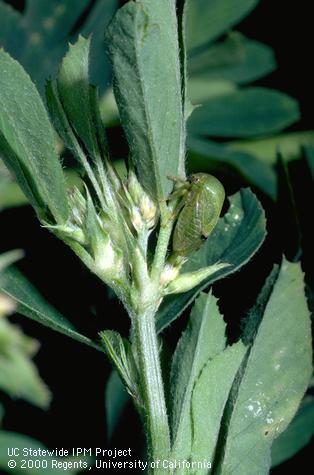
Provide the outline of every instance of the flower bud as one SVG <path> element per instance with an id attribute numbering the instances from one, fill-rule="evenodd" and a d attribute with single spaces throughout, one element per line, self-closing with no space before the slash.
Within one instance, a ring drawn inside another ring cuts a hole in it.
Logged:
<path id="1" fill-rule="evenodd" d="M 87 196 L 87 202 L 85 222 L 85 233 L 90 254 L 93 258 L 95 270 L 97 274 L 101 274 L 104 280 L 111 280 L 121 277 L 124 269 L 122 252 L 113 242 L 110 234 L 103 229 L 101 222 L 95 209 L 94 204 L 89 194 Z"/>
<path id="2" fill-rule="evenodd" d="M 180 275 L 167 286 L 164 291 L 164 295 L 170 294 L 174 294 L 186 292 L 199 285 L 202 281 L 218 271 L 231 264 L 225 263 L 218 263 L 208 267 L 192 272 L 187 272 Z"/>
<path id="3" fill-rule="evenodd" d="M 169 263 L 167 263 L 164 268 L 161 274 L 160 279 L 160 285 L 164 287 L 174 280 L 178 275 L 179 271 L 180 268 L 173 265 Z"/>
<path id="4" fill-rule="evenodd" d="M 69 221 L 63 225 L 49 225 L 43 226 L 54 232 L 60 239 L 70 238 L 76 241 L 82 245 L 86 245 L 86 238 L 84 233 L 81 228 L 74 224 L 73 224 Z"/>
<path id="5" fill-rule="evenodd" d="M 132 209 L 130 213 L 131 220 L 135 228 L 138 232 L 142 230 L 144 225 L 146 229 L 151 229 L 156 224 L 157 210 L 156 205 L 146 192 L 144 190 L 138 180 L 133 170 L 130 170 L 128 177 L 128 191 L 130 198 L 130 205 Z M 132 203 L 134 206 L 136 207 L 132 207 Z"/>
<path id="6" fill-rule="evenodd" d="M 130 211 L 130 217 L 132 224 L 138 233 L 139 232 L 143 229 L 143 227 L 144 225 L 141 213 L 137 207 L 132 207 Z"/>
<path id="7" fill-rule="evenodd" d="M 48 228 L 53 232 L 60 238 L 65 240 L 69 238 L 77 242 L 82 245 L 86 245 L 86 236 L 84 230 L 84 225 L 86 213 L 86 200 L 77 187 L 73 187 L 68 193 L 69 213 L 67 221 L 63 224 L 58 225 L 54 225 L 46 224 L 44 227 Z"/>
<path id="8" fill-rule="evenodd" d="M 136 176 L 136 175 L 133 170 L 130 170 L 128 174 L 128 190 L 133 201 L 135 205 L 139 205 L 141 199 L 144 193 L 144 191 Z"/>
<path id="9" fill-rule="evenodd" d="M 157 209 L 155 204 L 151 199 L 146 193 L 144 193 L 140 201 L 140 211 L 142 215 L 143 219 L 145 223 L 148 228 L 152 228 L 155 225 L 157 213 Z"/>
<path id="10" fill-rule="evenodd" d="M 83 226 L 86 212 L 86 200 L 77 187 L 74 187 L 69 193 L 69 206 L 70 210 L 69 221 L 71 221 L 78 226 L 81 227 Z"/>
<path id="11" fill-rule="evenodd" d="M 109 236 L 110 235 L 105 236 L 101 242 L 98 241 L 96 246 L 94 246 L 93 251 L 95 267 L 97 271 L 105 277 L 103 278 L 113 279 L 121 277 L 123 273 L 124 269 L 122 252 L 114 246 Z"/>
<path id="12" fill-rule="evenodd" d="M 0 296 L 0 317 L 6 316 L 12 314 L 16 309 L 16 303 L 11 298 L 6 295 L 1 293 Z"/>

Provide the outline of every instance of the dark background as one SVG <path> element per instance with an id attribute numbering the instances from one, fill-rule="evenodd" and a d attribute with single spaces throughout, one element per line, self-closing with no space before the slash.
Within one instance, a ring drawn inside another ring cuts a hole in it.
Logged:
<path id="1" fill-rule="evenodd" d="M 18 322 L 26 333 L 38 339 L 42 344 L 35 361 L 43 378 L 49 386 L 54 396 L 50 411 L 46 413 L 21 401 L 13 401 L 4 395 L 0 396 L 6 407 L 5 429 L 27 434 L 41 441 L 50 447 L 107 447 L 104 402 L 105 381 L 111 369 L 102 354 L 31 322 L 22 317 L 14 316 L 11 321 Z M 47 299 L 84 333 L 96 338 L 98 330 L 105 328 L 115 328 L 127 333 L 128 323 L 120 304 L 114 300 L 108 301 L 106 290 L 80 263 L 76 257 L 60 242 L 39 226 L 32 210 L 28 207 L 5 211 L 1 215 L 1 227 L 0 250 L 23 248 L 26 254 L 19 267 Z M 275 50 L 279 69 L 258 84 L 285 91 L 299 100 L 303 119 L 291 130 L 305 130 L 313 128 L 312 99 L 311 89 L 313 82 L 311 47 L 312 41 L 310 23 L 312 16 L 309 2 L 304 0 L 297 2 L 275 2 L 271 0 L 262 0 L 252 14 L 236 28 L 248 36 L 266 43 Z M 286 239 L 278 225 L 276 213 L 266 198 L 260 195 L 269 217 L 269 235 L 265 243 L 252 262 L 238 274 L 214 286 L 214 294 L 222 297 L 221 308 L 229 322 L 230 333 L 233 338 L 239 330 L 239 320 L 250 308 L 274 260 L 278 262 L 282 251 L 282 241 Z M 123 423 L 112 441 L 112 446 L 127 448 L 131 443 L 135 454 L 141 454 L 141 430 L 131 407 L 123 419 Z M 298 474 L 310 451 L 309 447 L 299 453 L 295 458 L 273 471 L 274 475 L 290 471 Z M 166 333 L 170 342 L 174 340 L 185 321 L 184 317 Z M 298 205 L 305 217 L 307 210 L 307 197 L 304 190 Z M 303 186 L 302 170 L 296 170 L 298 188 L 301 194 Z M 11 1 L 19 8 L 23 8 L 23 1 Z M 282 4 L 282 9 L 274 9 L 274 4 Z"/>

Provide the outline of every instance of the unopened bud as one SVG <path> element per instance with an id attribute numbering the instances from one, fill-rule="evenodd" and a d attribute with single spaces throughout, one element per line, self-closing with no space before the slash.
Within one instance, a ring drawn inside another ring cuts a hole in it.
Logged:
<path id="1" fill-rule="evenodd" d="M 172 294 L 183 293 L 188 291 L 199 285 L 202 281 L 218 271 L 230 265 L 231 264 L 225 263 L 218 263 L 211 266 L 192 272 L 188 272 L 180 275 L 168 285 L 164 291 L 164 294 Z"/>
<path id="2" fill-rule="evenodd" d="M 137 232 L 140 232 L 143 228 L 144 223 L 143 222 L 142 216 L 138 208 L 136 207 L 132 207 L 130 213 L 130 218 L 133 225 Z"/>
<path id="3" fill-rule="evenodd" d="M 144 191 L 136 176 L 136 175 L 133 170 L 130 170 L 128 176 L 128 190 L 133 201 L 135 205 L 139 205 L 141 199 L 143 195 Z"/>
<path id="4" fill-rule="evenodd" d="M 123 269 L 123 259 L 122 252 L 114 246 L 109 236 L 104 234 L 104 237 L 102 241 L 97 243 L 93 248 L 94 261 L 97 271 L 104 275 L 104 277 L 113 278 L 117 278 L 122 275 Z"/>
<path id="5" fill-rule="evenodd" d="M 16 303 L 11 298 L 6 295 L 1 293 L 0 296 L 0 317 L 9 315 L 13 313 L 15 313 L 14 312 L 16 308 Z"/>
<path id="6" fill-rule="evenodd" d="M 145 193 L 142 197 L 140 203 L 140 210 L 144 221 L 148 228 L 150 228 L 154 226 L 156 221 L 157 209 L 155 204 L 147 194 Z"/>
<path id="7" fill-rule="evenodd" d="M 76 187 L 69 191 L 70 218 L 69 219 L 76 225 L 80 227 L 82 227 L 84 222 L 86 211 L 86 201 L 84 197 L 77 187 L 76 189 Z"/>
<path id="8" fill-rule="evenodd" d="M 76 225 L 71 223 L 72 222 L 68 222 L 63 225 L 49 225 L 43 226 L 49 229 L 62 239 L 69 238 L 70 238 L 79 243 L 82 245 L 86 245 L 86 238 L 84 233 L 81 228 Z"/>
<path id="9" fill-rule="evenodd" d="M 160 285 L 164 287 L 174 280 L 178 275 L 180 267 L 176 267 L 171 264 L 167 263 L 164 268 L 161 274 L 160 279 Z"/>
<path id="10" fill-rule="evenodd" d="M 128 191 L 131 198 L 131 202 L 133 201 L 134 206 L 131 212 L 131 220 L 136 230 L 139 231 L 143 228 L 144 224 L 147 230 L 151 228 L 156 224 L 157 209 L 155 204 L 151 198 L 147 194 L 142 187 L 137 178 L 133 170 L 130 170 L 128 177 Z"/>

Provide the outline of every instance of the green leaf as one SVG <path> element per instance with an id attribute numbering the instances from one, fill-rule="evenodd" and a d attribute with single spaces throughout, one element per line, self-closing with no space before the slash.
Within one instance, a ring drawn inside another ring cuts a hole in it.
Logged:
<path id="1" fill-rule="evenodd" d="M 120 121 L 118 109 L 114 95 L 113 91 L 110 87 L 106 92 L 100 99 L 99 105 L 101 117 L 103 124 L 107 127 L 114 127 L 119 125 Z"/>
<path id="2" fill-rule="evenodd" d="M 238 33 L 232 33 L 222 42 L 214 45 L 199 54 L 192 56 L 189 61 L 189 72 L 192 77 L 200 77 L 215 80 L 228 80 L 239 84 L 243 84 L 254 81 L 270 73 L 274 70 L 276 65 L 272 49 L 265 45 L 256 41 L 250 40 Z"/>
<path id="3" fill-rule="evenodd" d="M 303 403 L 288 428 L 275 440 L 271 450 L 272 468 L 282 463 L 295 455 L 300 450 L 308 444 L 314 434 L 314 402 L 313 398 L 307 398 Z"/>
<path id="4" fill-rule="evenodd" d="M 36 340 L 27 337 L 15 326 L 10 324 L 3 316 L 0 320 L 0 389 L 8 394 L 13 398 L 21 398 L 44 409 L 49 407 L 51 396 L 50 392 L 45 383 L 41 380 L 36 367 L 30 359 L 37 350 L 38 346 Z"/>
<path id="5" fill-rule="evenodd" d="M 80 164 L 84 170 L 84 164 L 87 159 L 79 144 L 79 143 L 72 129 L 68 118 L 65 112 L 59 96 L 57 84 L 56 80 L 47 81 L 45 87 L 46 101 L 50 116 L 54 126 L 63 143 L 73 154 Z"/>
<path id="6" fill-rule="evenodd" d="M 241 151 L 253 154 L 258 159 L 271 165 L 276 163 L 277 153 L 279 151 L 285 161 L 290 161 L 299 158 L 301 154 L 301 146 L 311 145 L 314 146 L 314 131 L 306 131 L 304 132 L 299 132 L 284 134 L 264 139 L 243 141 L 236 141 L 224 144 L 232 150 Z"/>
<path id="7" fill-rule="evenodd" d="M 265 475 L 269 473 L 270 463 L 270 448 L 274 439 L 278 437 L 287 427 L 296 412 L 311 377 L 312 367 L 310 320 L 304 290 L 302 271 L 299 264 L 293 264 L 284 260 L 279 274 L 268 301 L 245 366 L 242 370 L 242 376 L 237 384 L 238 388 L 231 401 L 230 416 L 223 459 L 218 473 L 225 475 L 231 473 L 235 475 Z M 258 307 L 254 312 L 259 312 Z"/>
<path id="8" fill-rule="evenodd" d="M 91 73 L 92 83 L 101 87 L 102 92 L 110 85 L 111 71 L 108 59 L 105 53 L 105 46 L 103 36 L 106 27 L 117 7 L 117 0 L 94 0 L 91 5 L 90 0 L 28 0 L 22 14 L 1 1 L 0 6 L 0 43 L 13 57 L 19 61 L 30 75 L 42 94 L 44 90 L 44 84 L 47 77 L 56 74 L 60 62 L 67 48 L 68 41 L 75 41 L 79 28 L 81 33 L 88 36 L 93 32 L 91 51 Z"/>
<path id="9" fill-rule="evenodd" d="M 75 133 L 72 128 L 64 109 L 59 96 L 58 89 L 56 81 L 48 81 L 46 85 L 46 95 L 48 108 L 54 124 L 57 131 L 67 148 L 69 148 L 80 165 L 84 170 L 90 181 L 95 191 L 100 202 L 104 206 L 103 194 L 94 172 L 88 158 L 83 150 Z M 97 149 L 96 138 L 93 133 L 92 143 L 95 138 L 95 143 L 91 144 L 95 146 L 91 153 L 94 160 L 101 167 L 100 157 Z M 93 121 L 93 125 L 95 130 L 95 134 L 100 130 L 100 121 L 96 120 Z M 74 114 L 75 125 L 79 124 L 82 125 L 79 112 L 77 116 L 75 111 Z M 91 94 L 90 95 L 91 101 L 96 99 L 95 94 L 92 100 L 92 94 L 96 91 L 90 90 Z M 88 130 L 84 134 L 85 139 L 90 137 Z M 67 103 L 71 105 L 71 100 Z M 102 172 L 102 178 L 104 178 L 104 174 Z"/>
<path id="10" fill-rule="evenodd" d="M 228 212 L 219 220 L 218 224 L 213 232 L 201 249 L 193 254 L 183 269 L 185 271 L 193 271 L 219 262 L 225 262 L 230 264 L 230 266 L 222 269 L 194 289 L 184 294 L 166 297 L 158 312 L 156 325 L 159 332 L 165 328 L 174 320 L 179 317 L 186 307 L 196 298 L 200 291 L 204 289 L 217 280 L 222 278 L 236 271 L 249 261 L 261 245 L 265 237 L 266 232 L 265 227 L 265 218 L 263 210 L 255 195 L 248 189 L 244 189 L 229 198 L 230 205 Z M 246 232 L 249 228 L 250 232 Z"/>
<path id="11" fill-rule="evenodd" d="M 111 83 L 111 69 L 108 56 L 106 53 L 104 38 L 104 32 L 118 7 L 118 0 L 98 0 L 94 5 L 91 12 L 82 26 L 81 33 L 85 36 L 92 35 L 91 39 L 90 58 L 90 73 L 91 83 L 98 86 L 102 92 L 108 88 Z"/>
<path id="12" fill-rule="evenodd" d="M 1 273 L 0 284 L 0 289 L 15 301 L 17 305 L 16 311 L 21 314 L 41 324 L 70 337 L 78 341 L 101 351 L 101 347 L 90 339 L 76 331 L 70 323 L 55 309 L 51 305 L 47 303 L 34 287 L 26 280 L 24 276 L 15 269 L 10 268 Z"/>
<path id="13" fill-rule="evenodd" d="M 23 206 L 24 205 L 29 204 L 27 199 L 25 195 L 20 188 L 16 182 L 12 181 L 8 181 L 4 183 L 1 183 L 0 188 L 0 212 L 4 209 L 15 207 Z"/>
<path id="14" fill-rule="evenodd" d="M 28 28 L 39 35 L 46 47 L 51 46 L 55 46 L 59 39 L 69 34 L 77 20 L 89 4 L 89 0 L 45 0 L 45 2 L 34 0 L 27 0 L 27 4 L 24 17 L 24 20 Z"/>
<path id="15" fill-rule="evenodd" d="M 277 166 L 278 187 L 277 200 L 277 205 L 278 209 L 277 214 L 278 228 L 281 234 L 284 238 L 284 242 L 282 243 L 282 247 L 287 258 L 291 261 L 295 262 L 299 261 L 302 255 L 302 233 L 296 205 L 295 193 L 292 184 L 291 178 L 287 164 L 283 160 L 282 156 L 278 153 Z"/>
<path id="16" fill-rule="evenodd" d="M 186 40 L 186 36 L 185 32 L 186 28 L 186 18 L 187 0 L 178 0 L 176 3 L 177 14 L 178 32 L 179 60 L 180 59 L 181 86 L 181 95 L 183 107 L 183 119 L 182 123 L 184 136 L 186 133 L 186 120 L 185 120 L 188 116 L 188 112 L 190 104 L 189 98 L 187 94 L 187 63 Z"/>
<path id="17" fill-rule="evenodd" d="M 256 336 L 258 329 L 263 317 L 268 301 L 270 297 L 279 274 L 280 269 L 278 265 L 274 265 L 272 271 L 268 276 L 257 298 L 253 307 L 249 310 L 247 314 L 243 319 L 241 323 L 242 331 L 242 340 L 246 346 L 250 346 L 252 345 Z M 235 387 L 234 393 L 236 389 Z"/>
<path id="18" fill-rule="evenodd" d="M 4 415 L 5 415 L 5 410 L 2 404 L 0 402 L 0 429 L 2 424 L 2 423 Z"/>
<path id="19" fill-rule="evenodd" d="M 7 179 L 2 180 L 2 171 L 1 166 L 4 163 L 0 161 L 0 211 L 8 208 L 24 206 L 29 204 L 29 203 L 25 195 L 21 189 L 11 176 Z M 81 183 L 81 179 L 78 173 L 78 170 L 72 169 L 65 170 L 66 182 L 69 187 L 76 185 L 77 186 Z"/>
<path id="20" fill-rule="evenodd" d="M 194 429 L 193 433 L 192 452 L 192 459 L 196 462 L 203 460 L 213 461 L 224 409 L 230 392 L 231 387 L 241 363 L 245 355 L 246 349 L 242 342 L 238 342 L 216 356 L 211 360 L 209 360 L 195 384 L 192 399 L 192 425 Z M 198 469 L 198 475 L 206 475 L 209 471 L 205 469 Z"/>
<path id="21" fill-rule="evenodd" d="M 66 49 L 67 44 L 81 17 L 89 3 L 89 0 L 48 0 L 43 2 L 36 0 L 27 0 L 26 7 L 23 16 L 23 20 L 27 33 L 27 41 L 23 53 L 15 56 L 28 72 L 42 93 L 44 89 L 44 85 L 46 78 L 56 73 L 60 61 Z"/>
<path id="22" fill-rule="evenodd" d="M 89 71 L 90 39 L 86 39 L 80 36 L 77 42 L 73 45 L 70 44 L 69 49 L 61 64 L 57 80 L 57 86 L 61 102 L 71 125 L 74 129 L 77 135 L 84 143 L 90 155 L 94 160 L 99 154 L 99 145 L 97 141 L 97 131 L 94 106 L 93 101 L 93 91 L 89 83 Z"/>
<path id="23" fill-rule="evenodd" d="M 247 181 L 247 183 L 258 188 L 275 200 L 277 192 L 276 175 L 274 170 L 268 165 L 258 160 L 255 156 L 243 151 L 230 149 L 224 145 L 202 138 L 191 137 L 188 142 L 189 149 L 188 162 L 188 168 L 190 172 L 197 171 L 209 172 L 218 169 L 225 169 L 238 174 Z"/>
<path id="24" fill-rule="evenodd" d="M 228 0 L 188 0 L 187 17 L 187 26 L 186 30 L 188 49 L 190 50 L 202 47 L 214 40 L 224 33 L 228 31 L 237 23 L 245 17 L 257 4 L 258 0 Z"/>
<path id="25" fill-rule="evenodd" d="M 193 105 L 197 105 L 202 103 L 208 100 L 221 95 L 228 94 L 236 90 L 236 85 L 231 82 L 222 80 L 214 80 L 203 78 L 195 77 L 189 79 L 188 86 L 188 96 Z"/>
<path id="26" fill-rule="evenodd" d="M 26 39 L 26 32 L 23 24 L 22 17 L 21 13 L 13 8 L 5 2 L 1 1 L 0 6 L 0 46 L 10 53 L 14 57 L 19 54 L 24 50 Z"/>
<path id="27" fill-rule="evenodd" d="M 12 179 L 12 177 L 9 171 L 3 162 L 0 161 L 0 187 L 5 183 L 10 182 Z"/>
<path id="28" fill-rule="evenodd" d="M 118 373 L 125 385 L 129 393 L 133 398 L 136 404 L 140 406 L 141 404 L 141 392 L 139 384 L 139 375 L 134 356 L 132 351 L 132 347 L 130 343 L 126 338 L 122 338 L 118 332 L 109 330 L 106 330 L 99 333 L 101 340 L 106 350 L 106 353 L 113 363 Z"/>
<path id="29" fill-rule="evenodd" d="M 313 181 L 314 179 L 314 147 L 310 145 L 305 145 L 304 148 L 304 153 L 305 159 L 310 175 L 312 178 Z"/>
<path id="30" fill-rule="evenodd" d="M 17 249 L 0 254 L 0 272 L 1 272 L 6 268 L 11 265 L 15 262 L 23 257 L 24 253 L 22 250 Z"/>
<path id="31" fill-rule="evenodd" d="M 176 12 L 174 2 L 167 0 L 144 0 L 140 2 L 129 2 L 119 10 L 109 28 L 107 36 L 109 51 L 113 67 L 115 95 L 131 151 L 132 158 L 136 166 L 141 183 L 152 196 L 164 199 L 170 192 L 173 186 L 169 176 L 184 176 L 184 121 L 181 94 L 181 83 Z"/>
<path id="32" fill-rule="evenodd" d="M 223 351 L 226 345 L 225 330 L 225 324 L 219 312 L 216 299 L 211 293 L 207 294 L 203 293 L 197 299 L 193 308 L 187 328 L 178 342 L 172 361 L 171 374 L 172 402 L 172 419 L 171 423 L 173 443 L 173 456 L 177 459 L 186 459 L 190 454 L 192 438 L 191 427 L 191 398 L 194 385 L 207 361 Z"/>
<path id="33" fill-rule="evenodd" d="M 278 132 L 296 122 L 300 116 L 297 102 L 286 94 L 269 89 L 257 87 L 237 91 L 230 94 L 214 98 L 205 103 L 202 107 L 196 109 L 189 120 L 188 128 L 190 133 L 197 136 L 203 135 L 207 136 L 228 137 L 254 137 Z"/>
<path id="34" fill-rule="evenodd" d="M 16 467 L 9 470 L 10 473 L 30 475 L 37 475 L 40 473 L 41 469 L 35 468 L 35 465 L 29 469 L 26 463 L 26 467 L 21 469 L 22 461 L 26 458 L 23 455 L 23 449 L 26 449 L 34 451 L 47 451 L 45 455 L 41 455 L 36 456 L 36 459 L 41 461 L 48 460 L 48 467 L 42 470 L 47 475 L 64 475 L 65 470 L 63 464 L 67 462 L 69 464 L 66 473 L 69 475 L 74 475 L 83 470 L 82 464 L 85 463 L 87 468 L 90 463 L 89 457 L 82 457 L 78 458 L 74 457 L 57 457 L 53 454 L 53 450 L 47 449 L 42 443 L 23 434 L 5 431 L 0 431 L 0 469 L 6 472 L 8 471 L 8 462 L 12 457 L 8 455 L 8 449 L 15 448 L 19 450 L 19 455 L 13 458 L 16 461 Z M 59 464 L 59 468 L 52 467 L 52 461 L 54 460 Z M 75 460 L 79 468 L 71 468 L 75 465 L 70 466 Z"/>
<path id="35" fill-rule="evenodd" d="M 67 206 L 66 187 L 61 165 L 59 162 L 55 147 L 55 136 L 46 111 L 35 87 L 21 66 L 7 54 L 0 50 L 0 66 L 1 70 L 0 81 L 0 153 L 6 164 L 15 174 L 20 185 L 41 218 L 45 217 L 47 206 L 56 221 L 62 222 L 66 220 L 68 211 Z"/>
<path id="36" fill-rule="evenodd" d="M 125 388 L 117 371 L 116 370 L 112 370 L 107 382 L 105 394 L 106 421 L 107 423 L 107 434 L 108 440 L 111 440 L 114 433 L 121 419 L 124 410 L 127 404 L 131 400 Z"/>

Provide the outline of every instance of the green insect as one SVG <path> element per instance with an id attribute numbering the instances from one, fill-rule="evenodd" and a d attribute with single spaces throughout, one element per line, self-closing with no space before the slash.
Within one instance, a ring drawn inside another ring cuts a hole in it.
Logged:
<path id="1" fill-rule="evenodd" d="M 188 189 L 183 185 L 182 190 L 186 189 L 182 209 L 179 215 L 175 228 L 173 238 L 173 249 L 176 254 L 180 256 L 185 256 L 196 250 L 201 246 L 203 239 L 208 237 L 215 227 L 218 221 L 225 198 L 225 193 L 224 188 L 220 181 L 213 176 L 205 173 L 192 174 L 188 179 Z"/>

